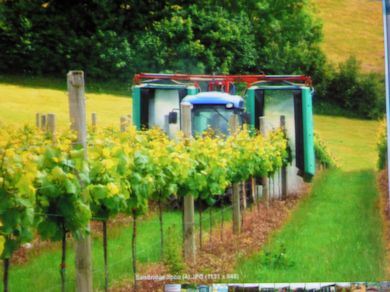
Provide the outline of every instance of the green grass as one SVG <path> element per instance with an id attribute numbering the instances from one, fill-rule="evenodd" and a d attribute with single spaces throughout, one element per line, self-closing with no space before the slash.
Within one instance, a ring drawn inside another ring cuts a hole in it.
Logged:
<path id="1" fill-rule="evenodd" d="M 280 246 L 284 245 L 286 249 L 285 255 L 287 259 L 286 263 L 293 263 L 292 267 L 281 264 L 281 267 L 275 268 L 262 265 L 262 257 L 260 253 L 238 265 L 237 271 L 240 276 L 240 281 L 247 282 L 307 282 L 384 280 L 383 244 L 380 232 L 381 226 L 379 211 L 375 205 L 377 194 L 375 188 L 375 173 L 371 170 L 360 170 L 348 172 L 336 169 L 328 172 L 313 183 L 314 187 L 310 198 L 303 202 L 283 230 L 274 237 L 266 248 L 277 253 Z"/>
<path id="2" fill-rule="evenodd" d="M 342 169 L 348 171 L 362 169 L 375 169 L 377 159 L 376 142 L 377 130 L 379 126 L 379 121 L 363 120 L 340 117 L 319 116 L 315 114 L 314 119 L 314 127 L 340 164 Z"/>
<path id="3" fill-rule="evenodd" d="M 59 268 L 61 255 L 59 246 L 49 250 L 43 251 L 24 264 L 11 266 L 10 275 L 10 291 L 56 291 L 60 290 L 60 277 Z M 109 268 L 110 286 L 124 279 L 132 279 L 131 249 L 131 242 L 132 232 L 130 226 L 126 226 L 109 230 L 108 249 Z M 160 257 L 160 233 L 158 217 L 156 215 L 144 220 L 140 221 L 137 228 L 138 232 L 137 247 L 137 261 L 142 264 L 159 262 Z M 100 237 L 95 236 L 92 242 L 93 280 L 95 288 L 103 289 L 104 285 L 104 273 L 102 241 Z M 169 227 L 174 228 L 178 236 L 177 241 L 182 242 L 181 212 L 177 211 L 168 211 L 164 213 L 164 229 L 166 234 Z M 66 291 L 74 291 L 75 280 L 74 273 L 74 247 L 70 244 L 67 250 L 67 274 Z M 204 212 L 202 229 L 206 231 L 209 229 L 209 212 Z M 213 225 L 221 224 L 221 214 L 220 210 L 215 210 L 213 216 Z M 226 208 L 223 214 L 224 221 L 231 220 L 231 209 Z M 199 214 L 196 212 L 196 230 L 199 230 Z M 2 282 L 0 288 L 2 290 Z"/>
<path id="4" fill-rule="evenodd" d="M 66 80 L 51 79 L 47 80 L 43 78 L 19 77 L 0 77 L 0 123 L 15 124 L 15 125 L 28 124 L 35 125 L 35 113 L 56 113 L 58 127 L 63 128 L 68 126 L 69 120 L 68 97 L 66 87 Z M 88 83 L 86 89 L 87 119 L 89 122 L 92 111 L 97 113 L 98 125 L 105 126 L 119 126 L 119 122 L 120 116 L 132 113 L 130 93 L 125 94 L 122 90 L 112 93 L 99 93 L 99 90 L 88 91 Z M 109 87 L 114 85 L 101 83 L 103 87 Z M 45 82 L 50 86 L 44 87 Z"/>
<path id="5" fill-rule="evenodd" d="M 54 291 L 60 290 L 60 281 L 59 266 L 61 254 L 59 249 L 54 250 L 47 251 L 36 257 L 24 265 L 11 267 L 10 276 L 10 289 L 16 291 L 50 291 L 52 287 Z M 109 234 L 108 247 L 109 270 L 111 282 L 117 281 L 132 274 L 131 253 L 131 227 L 126 227 Z M 157 217 L 151 219 L 138 224 L 138 261 L 142 263 L 147 262 L 156 262 L 159 258 L 159 227 Z M 102 288 L 104 284 L 103 259 L 102 243 L 100 239 L 94 238 L 92 245 L 92 258 L 94 270 L 93 277 L 94 287 L 98 287 Z M 67 251 L 67 291 L 74 291 L 75 278 L 74 275 L 74 248 L 70 246 Z M 181 214 L 178 212 L 167 212 L 164 216 L 166 228 L 181 221 Z"/>
<path id="6" fill-rule="evenodd" d="M 382 233 L 382 224 L 377 203 L 379 198 L 377 189 L 374 169 L 376 162 L 375 139 L 378 122 L 335 117 L 315 116 L 315 127 L 338 160 L 341 168 L 329 170 L 314 180 L 310 196 L 303 201 L 292 215 L 287 225 L 278 232 L 274 234 L 262 251 L 247 259 L 241 259 L 236 268 L 242 282 L 282 282 L 367 281 L 384 280 L 384 245 Z M 280 257 L 280 265 L 276 267 L 265 263 L 264 252 L 269 252 L 274 259 Z M 285 247 L 285 253 L 281 255 L 281 246 Z"/>
<path id="7" fill-rule="evenodd" d="M 365 72 L 371 72 L 384 73 L 384 52 L 383 29 L 383 21 L 381 1 L 353 0 L 346 0 L 342 1 L 336 0 L 321 0 L 319 1 L 312 1 L 315 13 L 322 21 L 323 25 L 323 39 L 322 48 L 330 61 L 337 64 L 346 60 L 349 56 L 354 55 L 362 62 L 362 67 Z"/>

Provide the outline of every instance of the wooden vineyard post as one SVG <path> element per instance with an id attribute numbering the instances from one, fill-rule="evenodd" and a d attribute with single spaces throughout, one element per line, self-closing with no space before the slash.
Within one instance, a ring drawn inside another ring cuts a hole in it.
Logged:
<path id="1" fill-rule="evenodd" d="M 184 198 L 184 255 L 187 260 L 194 261 L 196 254 L 195 236 L 194 227 L 194 200 L 193 195 L 185 195 Z M 181 124 L 182 130 L 186 139 L 190 139 L 192 135 L 191 114 L 192 105 L 189 103 L 181 103 Z"/>
<path id="2" fill-rule="evenodd" d="M 287 188 L 287 171 L 286 166 L 283 166 L 281 170 L 281 177 L 282 195 L 282 200 L 286 200 L 288 191 Z M 286 116 L 282 115 L 280 117 L 280 126 L 284 132 L 285 134 L 286 132 L 286 126 L 285 117 Z"/>
<path id="3" fill-rule="evenodd" d="M 97 122 L 97 116 L 96 112 L 93 112 L 91 115 L 91 120 L 92 130 L 94 131 L 96 130 Z"/>
<path id="4" fill-rule="evenodd" d="M 251 194 L 253 202 L 256 206 L 257 208 L 258 206 L 258 199 L 256 189 L 256 179 L 255 177 L 251 177 L 250 179 L 251 183 Z"/>
<path id="5" fill-rule="evenodd" d="M 127 120 L 125 116 L 121 116 L 120 119 L 120 130 L 121 132 L 125 132 L 127 128 Z"/>
<path id="6" fill-rule="evenodd" d="M 241 230 L 241 220 L 240 199 L 240 183 L 236 182 L 237 183 L 233 183 L 233 193 L 232 197 L 233 213 L 233 233 L 237 235 L 238 234 L 240 234 Z M 230 124 L 231 134 L 234 135 L 236 131 L 237 131 L 239 127 L 238 123 L 238 119 L 237 115 L 233 114 L 229 122 Z"/>
<path id="7" fill-rule="evenodd" d="M 242 185 L 242 202 L 243 210 L 246 210 L 247 208 L 247 200 L 246 187 L 246 183 L 244 180 L 241 185 Z"/>
<path id="8" fill-rule="evenodd" d="M 55 140 L 56 124 L 56 118 L 55 114 L 51 113 L 50 112 L 47 116 L 47 130 L 51 135 L 51 137 L 53 141 Z"/>
<path id="9" fill-rule="evenodd" d="M 47 123 L 46 116 L 45 114 L 42 114 L 40 118 L 41 118 L 41 124 L 40 122 L 41 130 L 46 131 L 47 127 Z"/>
<path id="10" fill-rule="evenodd" d="M 40 113 L 37 112 L 35 116 L 35 123 L 37 128 L 39 129 L 40 127 Z"/>
<path id="11" fill-rule="evenodd" d="M 69 111 L 70 115 L 71 129 L 77 132 L 77 140 L 76 144 L 83 146 L 84 152 L 84 159 L 87 160 L 86 135 L 87 134 L 86 127 L 86 110 L 85 99 L 84 76 L 83 71 L 70 71 L 67 75 L 67 82 L 69 98 Z M 91 242 L 90 235 L 85 235 L 84 237 L 76 241 L 76 252 L 75 256 L 76 268 L 76 291 L 88 292 L 92 292 L 92 271 L 91 248 Z"/>
<path id="12" fill-rule="evenodd" d="M 261 178 L 262 182 L 263 197 L 266 203 L 266 207 L 270 206 L 269 205 L 269 195 L 268 182 L 268 178 L 269 177 L 265 176 Z M 261 116 L 263 117 L 259 117 L 260 132 L 264 137 L 266 133 L 265 126 L 265 117 Z"/>

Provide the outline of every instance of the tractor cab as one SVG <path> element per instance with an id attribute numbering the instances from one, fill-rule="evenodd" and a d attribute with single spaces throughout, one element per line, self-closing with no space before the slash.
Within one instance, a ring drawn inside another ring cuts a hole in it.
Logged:
<path id="1" fill-rule="evenodd" d="M 242 125 L 244 110 L 244 102 L 243 98 L 237 95 L 232 95 L 228 93 L 212 91 L 210 92 L 204 92 L 193 95 L 186 96 L 182 101 L 192 104 L 192 132 L 193 136 L 197 136 L 208 129 L 212 129 L 216 134 L 220 134 L 225 136 L 229 135 L 229 121 L 234 114 L 236 114 L 240 117 L 239 121 Z"/>

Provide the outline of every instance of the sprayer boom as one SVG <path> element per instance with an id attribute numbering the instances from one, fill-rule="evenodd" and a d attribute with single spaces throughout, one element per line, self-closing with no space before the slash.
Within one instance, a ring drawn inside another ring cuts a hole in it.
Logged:
<path id="1" fill-rule="evenodd" d="M 311 87 L 312 83 L 311 77 L 303 75 L 266 75 L 262 74 L 258 75 L 216 75 L 194 74 L 167 74 L 145 73 L 135 74 L 133 81 L 134 84 L 140 84 L 144 80 L 154 80 L 152 79 L 165 80 L 184 81 L 192 82 L 196 85 L 200 82 L 208 82 L 208 89 L 211 91 L 218 86 L 223 87 L 225 92 L 230 92 L 230 86 L 235 83 L 246 83 L 246 86 L 249 87 L 254 83 L 263 81 L 268 82 L 289 82 L 303 84 L 307 86 Z"/>

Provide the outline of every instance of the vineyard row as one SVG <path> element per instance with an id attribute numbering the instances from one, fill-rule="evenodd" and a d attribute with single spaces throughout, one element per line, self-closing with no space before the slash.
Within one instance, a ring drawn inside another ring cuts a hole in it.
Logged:
<path id="1" fill-rule="evenodd" d="M 137 218 L 147 212 L 150 200 L 163 204 L 170 196 L 183 197 L 189 194 L 206 201 L 212 206 L 215 197 L 224 193 L 227 187 L 254 177 L 270 176 L 288 162 L 287 140 L 281 129 L 268 133 L 266 137 L 252 133 L 245 129 L 237 132 L 228 137 L 219 137 L 210 132 L 196 139 L 188 139 L 179 134 L 176 140 L 170 139 L 158 128 L 138 132 L 131 126 L 124 132 L 111 128 L 95 128 L 90 130 L 87 139 L 87 150 L 75 145 L 78 136 L 70 131 L 54 134 L 26 126 L 22 128 L 1 127 L 0 132 L 0 216 L 1 224 L 0 231 L 4 245 L 1 257 L 4 261 L 4 272 L 8 273 L 9 260 L 13 252 L 19 248 L 21 244 L 32 240 L 33 234 L 38 233 L 41 238 L 54 241 L 61 241 L 66 247 L 66 235 L 71 233 L 74 238 L 81 238 L 89 233 L 89 223 L 92 218 L 98 218 L 105 224 L 111 218 L 119 213 L 130 214 L 133 218 L 133 242 L 132 247 L 135 255 L 136 229 Z M 63 282 L 65 282 L 65 267 L 62 271 Z M 65 262 L 65 248 L 62 261 Z M 134 272 L 136 267 L 133 260 Z"/>

